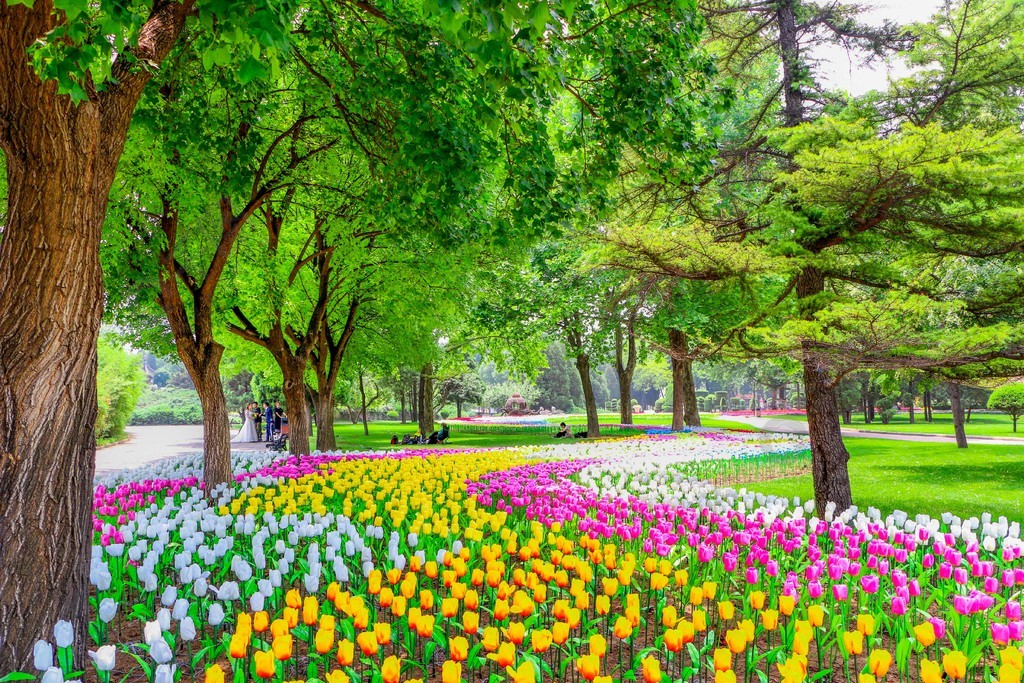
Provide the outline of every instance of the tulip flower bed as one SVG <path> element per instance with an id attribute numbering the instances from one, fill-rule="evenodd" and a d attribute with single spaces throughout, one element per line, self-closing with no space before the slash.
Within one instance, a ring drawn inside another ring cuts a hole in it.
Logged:
<path id="1" fill-rule="evenodd" d="M 44 683 L 73 678 L 70 649 L 75 637 L 90 639 L 92 666 L 86 676 L 108 681 L 294 681 L 397 683 L 401 681 L 590 681 L 810 682 L 819 680 L 1020 683 L 1023 628 L 1019 593 L 1024 577 L 1019 525 L 1003 519 L 963 520 L 828 509 L 816 516 L 813 504 L 754 494 L 713 483 L 807 467 L 807 444 L 794 438 L 709 433 L 516 449 L 426 450 L 354 454 L 323 454 L 275 460 L 263 453 L 236 457 L 236 483 L 203 496 L 194 460 L 110 477 L 95 489 L 92 616 L 87 634 L 74 634 L 67 623 L 56 624 L 53 641 L 37 643 L 34 666 Z"/>

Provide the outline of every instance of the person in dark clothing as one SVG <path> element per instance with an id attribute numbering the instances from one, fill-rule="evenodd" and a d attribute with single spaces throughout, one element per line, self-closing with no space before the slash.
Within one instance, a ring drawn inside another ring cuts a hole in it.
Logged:
<path id="1" fill-rule="evenodd" d="M 264 416 L 266 424 L 266 437 L 268 442 L 272 441 L 275 432 L 274 425 L 274 412 L 268 401 L 263 401 L 264 411 Z"/>
<path id="2" fill-rule="evenodd" d="M 440 431 L 435 431 L 428 436 L 426 443 L 429 444 L 436 444 L 443 443 L 449 437 L 449 431 L 446 424 L 442 423 Z"/>
<path id="3" fill-rule="evenodd" d="M 573 435 L 571 429 L 567 426 L 565 422 L 561 422 L 559 426 L 560 428 L 558 432 L 554 436 L 554 438 L 572 438 Z"/>
<path id="4" fill-rule="evenodd" d="M 257 435 L 257 442 L 261 442 L 263 434 L 262 424 L 263 422 L 263 414 L 260 409 L 258 402 L 254 402 L 251 407 Z"/>
<path id="5" fill-rule="evenodd" d="M 273 413 L 274 429 L 275 433 L 280 433 L 281 430 L 282 420 L 285 416 L 285 412 L 281 407 L 279 401 L 276 401 Z"/>

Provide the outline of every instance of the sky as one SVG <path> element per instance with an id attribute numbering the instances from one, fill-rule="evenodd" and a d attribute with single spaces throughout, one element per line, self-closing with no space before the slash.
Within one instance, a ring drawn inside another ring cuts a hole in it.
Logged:
<path id="1" fill-rule="evenodd" d="M 888 74 L 898 77 L 906 73 L 900 64 L 896 63 L 887 66 L 881 63 L 872 69 L 859 64 L 856 55 L 848 55 L 846 51 L 838 46 L 823 46 L 812 53 L 822 61 L 821 72 L 824 81 L 834 87 L 847 90 L 854 95 L 859 95 L 871 90 L 886 88 Z M 939 8 L 941 0 L 865 0 L 864 4 L 872 8 L 863 17 L 864 23 L 875 23 L 887 19 L 902 23 L 907 23 L 926 20 Z"/>

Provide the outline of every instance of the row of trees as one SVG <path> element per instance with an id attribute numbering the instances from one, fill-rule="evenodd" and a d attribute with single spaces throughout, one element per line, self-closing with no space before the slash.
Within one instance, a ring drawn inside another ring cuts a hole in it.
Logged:
<path id="1" fill-rule="evenodd" d="M 379 0 L 321 3 L 250 0 L 230 3 L 31 0 L 0 3 L 0 143 L 4 172 L 0 266 L 0 589 L 0 671 L 27 669 L 34 643 L 63 618 L 85 633 L 94 459 L 97 337 L 104 312 L 154 350 L 172 343 L 201 397 L 207 439 L 204 484 L 209 495 L 230 479 L 227 417 L 220 371 L 225 354 L 252 365 L 271 364 L 280 375 L 298 453 L 309 449 L 307 397 L 319 418 L 331 417 L 341 359 L 356 356 L 359 378 L 376 363 L 419 370 L 412 401 L 421 405 L 432 395 L 440 348 L 453 357 L 484 342 L 460 330 L 471 278 L 504 251 L 511 253 L 591 206 L 601 206 L 626 148 L 664 176 L 682 177 L 708 153 L 696 135 L 702 110 L 720 97 L 705 85 L 712 69 L 699 44 L 701 22 L 694 4 L 670 0 L 643 3 L 543 0 L 515 3 Z M 693 161 L 665 162 L 668 152 L 687 148 Z M 332 430 L 324 423 L 318 431 L 318 446 L 331 447 Z M 75 656 L 83 665 L 85 638 L 79 638 Z"/>

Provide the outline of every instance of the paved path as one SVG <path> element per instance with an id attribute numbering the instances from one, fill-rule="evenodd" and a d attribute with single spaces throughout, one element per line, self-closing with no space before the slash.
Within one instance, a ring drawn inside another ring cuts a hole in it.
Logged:
<path id="1" fill-rule="evenodd" d="M 926 443 L 955 443 L 955 437 L 951 435 L 893 432 L 853 429 L 844 427 L 841 434 L 845 437 L 875 438 L 902 441 L 910 441 Z M 727 415 L 724 419 L 742 422 L 766 431 L 797 434 L 808 434 L 808 425 L 805 421 L 774 418 L 763 418 Z M 988 445 L 1009 445 L 1024 446 L 1024 438 L 974 436 L 968 433 L 968 441 Z"/>
<path id="2" fill-rule="evenodd" d="M 130 426 L 125 429 L 132 436 L 128 441 L 100 449 L 96 452 L 96 471 L 98 475 L 108 474 L 122 469 L 137 467 L 168 458 L 175 458 L 203 451 L 203 427 L 196 425 L 186 426 Z M 242 444 L 231 443 L 232 450 L 263 450 L 264 443 Z"/>

